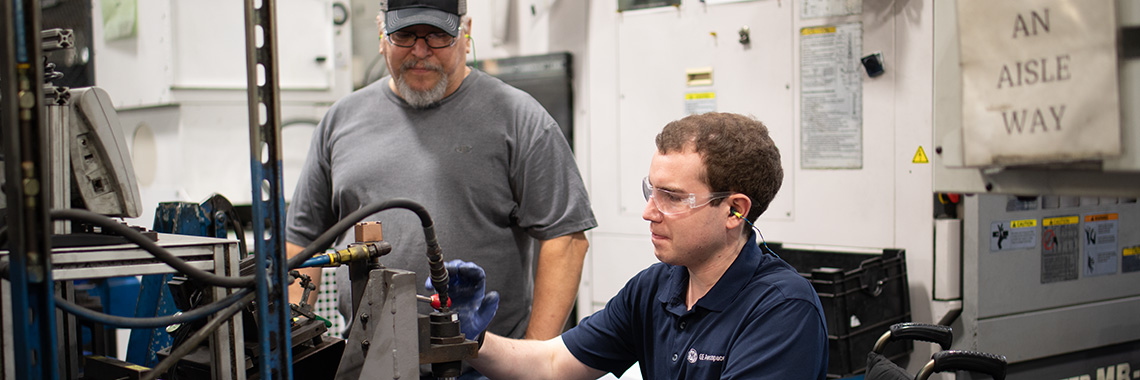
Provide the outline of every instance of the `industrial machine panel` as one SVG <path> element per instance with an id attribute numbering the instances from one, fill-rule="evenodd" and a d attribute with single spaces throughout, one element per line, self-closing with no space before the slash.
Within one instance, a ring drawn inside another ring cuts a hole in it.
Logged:
<path id="1" fill-rule="evenodd" d="M 1140 244 L 1140 205 L 1133 199 L 1104 198 L 1086 197 L 1024 197 L 994 195 L 979 197 L 979 222 L 977 226 L 978 275 L 981 280 L 978 301 L 979 318 L 1029 312 L 1139 295 L 1140 269 L 1127 264 L 1139 257 L 1132 253 Z"/>
<path id="2" fill-rule="evenodd" d="M 978 350 L 1005 355 L 1012 364 L 1140 340 L 1140 323 L 1133 317 L 1140 308 L 1140 263 L 1140 236 L 1137 232 L 1140 207 L 1133 198 L 988 195 L 967 196 L 964 206 L 967 211 L 963 226 L 963 310 L 961 324 L 954 327 L 966 334 L 955 334 L 957 348 Z"/>

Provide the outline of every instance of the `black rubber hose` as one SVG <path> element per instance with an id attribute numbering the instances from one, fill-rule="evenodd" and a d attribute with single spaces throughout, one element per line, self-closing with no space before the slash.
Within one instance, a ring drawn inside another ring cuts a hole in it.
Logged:
<path id="1" fill-rule="evenodd" d="M 245 288 L 238 291 L 222 299 L 178 315 L 158 317 L 142 318 L 116 316 L 90 310 L 64 299 L 58 295 L 55 296 L 56 307 L 84 319 L 110 326 L 122 328 L 137 329 L 162 327 L 175 324 L 191 322 L 212 314 L 236 302 L 248 295 L 254 294 L 254 289 Z M 0 262 L 0 278 L 9 279 L 9 262 Z"/>
<path id="2" fill-rule="evenodd" d="M 432 220 L 426 209 L 418 203 L 409 199 L 397 198 L 382 202 L 369 204 L 351 213 L 328 229 L 299 253 L 288 260 L 288 269 L 292 270 L 300 267 L 304 262 L 333 244 L 339 236 L 360 221 L 369 216 L 378 212 L 394 208 L 403 208 L 414 212 L 419 218 L 423 227 L 432 283 L 440 297 L 440 303 L 446 307 L 448 299 L 447 292 L 448 274 L 444 265 L 441 251 L 435 234 Z"/>
<path id="3" fill-rule="evenodd" d="M 227 307 L 242 303 L 242 298 L 251 297 L 255 294 L 254 289 L 242 289 L 222 299 L 203 306 L 177 315 L 145 318 L 125 317 L 111 315 L 87 309 L 64 299 L 58 295 L 54 296 L 56 307 L 83 319 L 113 327 L 135 329 L 146 329 L 162 327 L 183 323 L 191 322 L 213 314 Z"/>
<path id="4" fill-rule="evenodd" d="M 50 215 L 53 220 L 63 219 L 68 220 L 76 220 L 95 225 L 120 235 L 150 253 L 159 260 L 191 278 L 209 285 L 230 288 L 238 288 L 253 287 L 255 282 L 254 277 L 231 277 L 217 275 L 194 267 L 175 256 L 138 232 L 102 215 L 85 210 L 73 209 L 65 209 L 61 210 L 51 210 Z"/>

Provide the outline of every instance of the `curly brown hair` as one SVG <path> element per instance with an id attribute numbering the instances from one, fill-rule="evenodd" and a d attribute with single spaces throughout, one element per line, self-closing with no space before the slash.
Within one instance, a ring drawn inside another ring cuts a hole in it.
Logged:
<path id="1" fill-rule="evenodd" d="M 708 184 L 713 192 L 731 191 L 749 196 L 754 204 L 746 218 L 753 223 L 767 208 L 781 186 L 783 176 L 779 151 L 770 137 L 767 127 L 761 122 L 751 117 L 737 114 L 713 112 L 688 116 L 667 124 L 655 140 L 658 151 L 663 154 L 682 152 L 686 149 L 694 149 L 701 157 L 705 165 L 703 181 Z"/>

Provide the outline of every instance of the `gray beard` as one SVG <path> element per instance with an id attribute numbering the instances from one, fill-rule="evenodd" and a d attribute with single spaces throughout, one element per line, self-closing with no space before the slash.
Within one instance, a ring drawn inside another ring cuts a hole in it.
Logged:
<path id="1" fill-rule="evenodd" d="M 402 77 L 402 72 L 415 64 L 412 62 L 408 62 L 402 65 L 401 75 L 395 77 L 396 85 L 397 89 L 404 100 L 412 107 L 418 109 L 423 109 L 428 108 L 436 104 L 443 99 L 445 93 L 448 85 L 448 78 L 441 68 L 432 68 L 437 70 L 440 74 L 440 80 L 432 88 L 422 91 L 412 89 Z"/>

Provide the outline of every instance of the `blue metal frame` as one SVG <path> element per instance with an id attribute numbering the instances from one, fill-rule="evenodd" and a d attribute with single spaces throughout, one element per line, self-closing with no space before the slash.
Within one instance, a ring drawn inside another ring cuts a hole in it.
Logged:
<path id="1" fill-rule="evenodd" d="M 215 211 L 211 205 L 186 202 L 162 202 L 157 207 L 152 228 L 155 232 L 197 236 L 226 238 L 224 214 L 217 218 L 211 217 Z M 179 311 L 167 286 L 168 282 L 173 278 L 173 274 L 155 274 L 143 276 L 139 289 L 134 317 L 154 317 L 160 315 L 171 315 Z M 147 367 L 154 367 L 160 362 L 156 352 L 171 346 L 173 340 L 163 327 L 152 329 L 136 329 L 131 332 L 128 347 L 126 361 Z"/>
<path id="2" fill-rule="evenodd" d="M 252 216 L 256 254 L 257 312 L 259 324 L 260 374 L 262 379 L 292 379 L 291 336 L 291 313 L 288 306 L 288 293 L 285 286 L 289 283 L 286 252 L 284 244 L 285 218 L 280 141 L 280 120 L 276 28 L 275 16 L 276 12 L 275 0 L 262 0 L 260 7 L 254 7 L 254 0 L 246 0 L 246 25 L 247 79 L 249 88 L 252 200 Z M 256 46 L 255 26 L 260 27 L 262 46 Z M 264 85 L 258 85 L 258 66 L 264 75 Z"/>
<path id="3" fill-rule="evenodd" d="M 54 285 L 51 274 L 51 255 L 50 234 L 52 226 L 49 216 L 51 180 L 49 173 L 50 162 L 43 125 L 44 118 L 43 66 L 41 62 L 40 5 L 35 0 L 9 0 L 0 5 L 2 36 L 0 43 L 0 79 L 4 86 L 0 109 L 5 147 L 5 162 L 8 181 L 7 189 L 8 215 L 7 219 L 11 290 L 15 374 L 18 379 L 55 379 L 59 374 L 55 325 Z"/>

